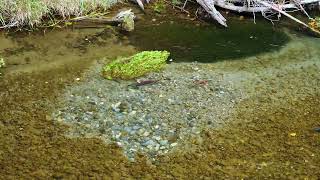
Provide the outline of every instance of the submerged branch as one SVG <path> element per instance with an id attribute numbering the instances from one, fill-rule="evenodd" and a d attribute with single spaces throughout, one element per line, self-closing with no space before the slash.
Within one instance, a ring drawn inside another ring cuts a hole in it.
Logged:
<path id="1" fill-rule="evenodd" d="M 132 31 L 134 28 L 134 22 L 135 16 L 131 9 L 128 10 L 119 12 L 117 15 L 111 18 L 104 18 L 106 17 L 100 18 L 94 18 L 86 16 L 79 17 L 71 19 L 70 21 L 73 22 L 79 22 L 83 24 L 84 22 L 86 28 L 88 26 L 86 25 L 91 25 L 92 28 L 92 24 L 97 24 L 98 26 L 102 24 L 105 25 L 110 25 L 115 26 L 120 25 L 124 31 Z"/>

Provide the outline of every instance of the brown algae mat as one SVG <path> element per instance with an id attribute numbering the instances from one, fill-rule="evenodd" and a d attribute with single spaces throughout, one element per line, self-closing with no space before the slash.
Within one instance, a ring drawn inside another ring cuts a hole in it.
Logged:
<path id="1" fill-rule="evenodd" d="M 64 135 L 69 130 L 65 124 L 52 121 L 50 116 L 66 86 L 77 84 L 76 78 L 81 77 L 87 66 L 85 63 L 70 66 L 56 67 L 32 73 L 8 74 L 0 78 L 0 178 L 5 179 L 64 179 L 87 178 L 124 179 L 191 179 L 240 178 L 316 179 L 320 177 L 320 134 L 313 129 L 320 126 L 320 94 L 319 90 L 320 82 L 319 49 L 317 40 L 298 38 L 299 43 L 292 43 L 275 55 L 263 55 L 247 60 L 214 63 L 211 68 L 222 69 L 228 71 L 238 71 L 255 74 L 260 79 L 246 80 L 249 96 L 235 107 L 236 111 L 231 115 L 230 120 L 223 128 L 204 130 L 201 134 L 201 140 L 197 139 L 191 140 L 192 148 L 177 148 L 172 152 L 160 157 L 155 161 L 151 161 L 141 154 L 137 156 L 136 162 L 129 162 L 123 154 L 122 149 L 114 145 L 108 145 L 95 138 L 69 138 Z M 267 76 L 271 72 L 275 75 Z"/>

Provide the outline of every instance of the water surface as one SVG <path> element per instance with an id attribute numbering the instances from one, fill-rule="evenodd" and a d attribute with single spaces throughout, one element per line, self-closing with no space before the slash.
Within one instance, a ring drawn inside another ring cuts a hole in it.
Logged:
<path id="1" fill-rule="evenodd" d="M 274 27 L 269 23 L 262 20 L 255 24 L 251 21 L 230 20 L 228 28 L 221 28 L 214 25 L 197 25 L 192 23 L 177 21 L 167 21 L 155 24 L 150 23 L 147 25 L 139 25 L 133 33 L 129 36 L 132 44 L 142 50 L 166 50 L 170 51 L 174 60 L 179 62 L 183 61 L 184 62 L 196 61 L 201 62 L 212 62 L 229 59 L 236 59 L 255 55 L 280 49 L 284 45 L 289 41 L 289 37 L 281 30 Z"/>

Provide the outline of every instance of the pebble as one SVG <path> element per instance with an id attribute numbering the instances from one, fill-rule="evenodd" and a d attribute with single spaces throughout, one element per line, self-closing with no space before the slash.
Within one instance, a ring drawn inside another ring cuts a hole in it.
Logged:
<path id="1" fill-rule="evenodd" d="M 158 145 L 157 143 L 154 149 L 155 151 L 159 151 L 160 147 L 159 143 Z"/>
<path id="2" fill-rule="evenodd" d="M 131 116 L 134 116 L 136 113 L 136 111 L 132 111 L 128 114 Z"/>
<path id="3" fill-rule="evenodd" d="M 172 143 L 171 146 L 174 147 L 178 144 L 176 143 Z"/>
<path id="4" fill-rule="evenodd" d="M 160 145 L 165 146 L 168 144 L 168 140 L 163 140 L 159 141 Z"/>
<path id="5" fill-rule="evenodd" d="M 150 132 L 147 131 L 143 133 L 143 136 L 146 137 L 150 135 Z"/>
<path id="6" fill-rule="evenodd" d="M 94 101 L 89 101 L 88 103 L 92 105 L 96 105 L 97 103 Z"/>
<path id="7" fill-rule="evenodd" d="M 155 136 L 152 138 L 158 141 L 162 140 L 161 139 L 161 137 L 157 136 Z"/>
<path id="8" fill-rule="evenodd" d="M 115 138 L 119 139 L 121 135 L 121 133 L 120 133 L 116 135 Z"/>
<path id="9" fill-rule="evenodd" d="M 149 140 L 143 144 L 146 146 L 152 145 L 151 146 L 155 143 L 154 142 L 153 140 Z"/>
<path id="10" fill-rule="evenodd" d="M 153 146 L 152 145 L 148 145 L 147 148 L 151 150 L 152 148 L 153 150 Z"/>

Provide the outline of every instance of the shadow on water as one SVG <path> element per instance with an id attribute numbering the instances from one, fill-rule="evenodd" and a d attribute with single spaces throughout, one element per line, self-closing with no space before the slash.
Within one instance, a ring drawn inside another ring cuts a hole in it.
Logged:
<path id="1" fill-rule="evenodd" d="M 268 22 L 259 22 L 255 24 L 251 21 L 230 20 L 228 28 L 218 28 L 212 25 L 197 25 L 185 22 L 173 21 L 167 21 L 157 24 L 141 26 L 141 25 L 137 27 L 136 31 L 129 36 L 132 44 L 142 50 L 169 50 L 175 62 L 190 62 L 195 61 L 207 63 L 221 60 L 242 58 L 280 49 L 285 44 L 289 41 L 289 37 L 282 31 L 274 27 Z"/>

